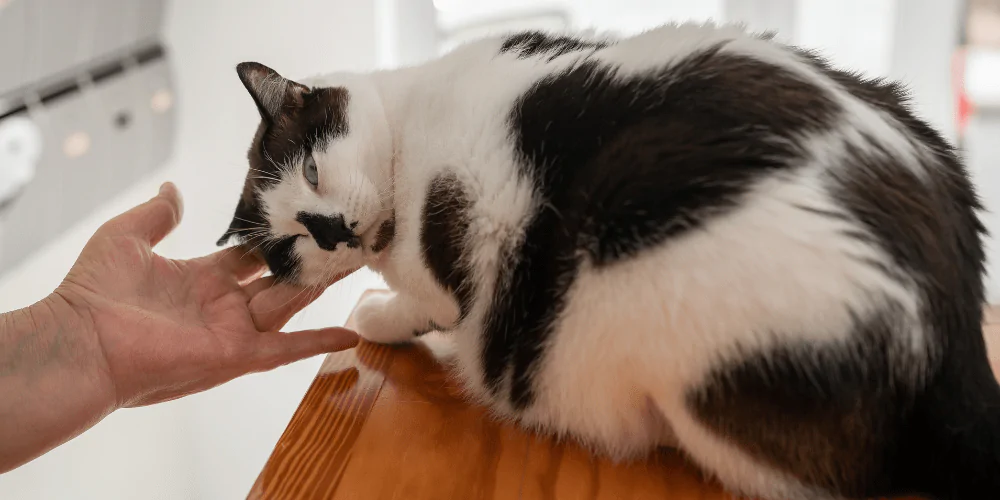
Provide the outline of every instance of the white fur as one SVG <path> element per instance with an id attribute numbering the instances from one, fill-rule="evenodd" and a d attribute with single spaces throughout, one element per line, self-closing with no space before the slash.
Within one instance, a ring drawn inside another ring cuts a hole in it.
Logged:
<path id="1" fill-rule="evenodd" d="M 501 39 L 487 39 L 459 48 L 443 58 L 415 67 L 364 75 L 330 75 L 309 80 L 309 84 L 340 85 L 350 90 L 350 132 L 316 155 L 322 187 L 314 193 L 304 181 L 284 182 L 264 195 L 266 209 L 276 230 L 289 234 L 304 232 L 293 220 L 296 210 L 341 211 L 360 223 L 365 249 L 322 252 L 308 239 L 297 246 L 305 266 L 303 278 L 319 285 L 334 273 L 364 263 L 382 273 L 394 294 L 374 296 L 361 305 L 357 315 L 361 334 L 377 342 L 402 342 L 431 321 L 446 327 L 456 326 L 458 305 L 425 268 L 420 240 L 421 211 L 429 181 L 442 171 L 453 172 L 472 194 L 470 240 L 472 272 L 480 288 L 470 314 L 453 332 L 458 372 L 470 394 L 501 415 L 547 431 L 575 437 L 616 458 L 635 458 L 658 444 L 676 444 L 732 489 L 772 498 L 801 497 L 811 493 L 795 480 L 758 462 L 701 426 L 684 403 L 685 390 L 701 381 L 717 362 L 736 355 L 736 348 L 757 349 L 793 340 L 821 343 L 843 340 L 851 329 L 851 311 L 864 315 L 891 300 L 916 317 L 920 304 L 911 286 L 893 281 L 848 256 L 861 256 L 892 266 L 880 249 L 840 236 L 843 229 L 863 230 L 859 225 L 795 208 L 802 205 L 837 212 L 822 173 L 838 167 L 837 154 L 847 142 L 873 154 L 881 154 L 857 131 L 864 131 L 890 153 L 915 160 L 923 154 L 889 117 L 857 100 L 787 51 L 733 27 L 682 25 L 654 29 L 597 52 L 594 57 L 618 65 L 621 75 L 646 72 L 722 41 L 730 41 L 724 50 L 746 54 L 786 69 L 832 93 L 846 108 L 842 126 L 831 133 L 801 138 L 808 152 L 796 175 L 771 179 L 756 185 L 742 208 L 664 246 L 607 267 L 584 266 L 572 287 L 536 379 L 536 403 L 521 414 L 510 408 L 505 398 L 493 399 L 482 385 L 479 328 L 506 250 L 518 242 L 539 201 L 530 181 L 519 176 L 508 135 L 507 114 L 513 100 L 542 76 L 575 65 L 582 55 L 570 53 L 551 62 L 518 60 L 514 55 L 496 56 Z M 927 344 L 919 327 L 899 340 L 899 368 L 919 373 Z M 378 224 L 394 209 L 397 235 L 392 245 L 378 256 L 368 250 Z"/>

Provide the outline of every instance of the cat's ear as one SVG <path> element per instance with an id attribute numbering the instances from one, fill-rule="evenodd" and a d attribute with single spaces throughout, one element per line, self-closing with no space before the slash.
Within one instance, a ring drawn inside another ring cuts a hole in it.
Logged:
<path id="1" fill-rule="evenodd" d="M 309 92 L 309 88 L 301 84 L 285 78 L 271 68 L 256 62 L 244 62 L 237 65 L 237 73 L 241 81 L 254 100 L 262 117 L 267 120 L 274 121 L 285 111 L 302 106 L 304 100 L 303 96 Z"/>
<path id="2" fill-rule="evenodd" d="M 217 246 L 225 246 L 233 237 L 246 236 L 246 232 L 251 228 L 251 223 L 253 215 L 252 211 L 242 196 L 238 202 L 233 218 L 228 228 L 222 236 L 216 242 Z"/>

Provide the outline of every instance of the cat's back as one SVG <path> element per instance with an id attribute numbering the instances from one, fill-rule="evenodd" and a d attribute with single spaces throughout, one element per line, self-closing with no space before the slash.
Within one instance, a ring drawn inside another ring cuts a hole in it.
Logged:
<path id="1" fill-rule="evenodd" d="M 817 317 L 848 324 L 888 303 L 902 311 L 899 321 L 930 315 L 941 323 L 911 328 L 901 341 L 923 354 L 925 343 L 937 343 L 944 325 L 978 325 L 974 311 L 981 299 L 982 254 L 977 202 L 963 167 L 946 142 L 908 110 L 900 87 L 839 71 L 813 55 L 733 27 L 691 24 L 661 27 L 632 37 L 572 37 L 528 31 L 487 39 L 456 51 L 421 70 L 440 86 L 420 85 L 449 103 L 439 125 L 452 133 L 426 134 L 422 148 L 445 168 L 434 171 L 464 193 L 467 215 L 485 230 L 469 239 L 475 253 L 493 255 L 478 275 L 505 283 L 490 300 L 489 324 L 498 329 L 521 327 L 507 322 L 538 322 L 525 353 L 538 352 L 556 323 L 553 311 L 572 306 L 574 289 L 598 294 L 580 299 L 586 319 L 599 301 L 630 303 L 635 294 L 618 292 L 607 280 L 649 285 L 648 293 L 681 293 L 668 307 L 692 318 L 709 318 L 717 331 L 744 325 L 771 332 L 801 330 Z M 495 373 L 506 373 L 511 346 L 497 346 Z M 713 310 L 720 301 L 740 304 L 721 322 Z M 544 304 L 527 317 L 512 300 Z M 535 362 L 524 360 L 526 374 Z"/>

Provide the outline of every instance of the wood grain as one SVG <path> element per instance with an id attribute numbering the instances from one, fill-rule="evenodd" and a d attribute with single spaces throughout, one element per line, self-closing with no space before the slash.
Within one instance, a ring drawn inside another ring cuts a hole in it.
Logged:
<path id="1" fill-rule="evenodd" d="M 335 490 L 343 475 L 344 469 L 354 449 L 354 444 L 378 396 L 384 380 L 384 373 L 394 356 L 390 348 L 369 343 L 363 343 L 354 349 L 330 355 L 326 358 L 316 379 L 312 383 L 250 493 L 249 498 L 327 498 L 316 493 Z"/>
<path id="2" fill-rule="evenodd" d="M 441 368 L 441 361 L 450 355 L 448 344 L 441 335 L 431 333 L 412 346 L 393 348 L 362 342 L 357 348 L 328 356 L 247 497 L 252 500 L 331 499 L 340 500 L 395 499 L 413 500 L 462 499 L 559 499 L 582 500 L 640 499 L 715 500 L 734 499 L 676 453 L 663 450 L 642 461 L 619 465 L 592 456 L 575 444 L 533 435 L 491 419 L 482 409 L 462 401 L 456 385 Z M 995 370 L 1000 368 L 1000 309 L 993 308 L 986 311 L 986 336 Z"/>

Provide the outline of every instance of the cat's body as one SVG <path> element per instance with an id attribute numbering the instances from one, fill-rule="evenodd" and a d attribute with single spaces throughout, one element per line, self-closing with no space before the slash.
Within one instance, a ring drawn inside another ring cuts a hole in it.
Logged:
<path id="1" fill-rule="evenodd" d="M 471 396 L 500 415 L 535 429 L 570 436 L 616 458 L 640 457 L 659 445 L 678 446 L 731 489 L 770 498 L 833 498 L 916 492 L 967 499 L 979 488 L 1000 487 L 1000 393 L 989 369 L 981 331 L 982 253 L 977 201 L 963 168 L 944 141 L 905 110 L 896 87 L 837 72 L 810 55 L 726 26 L 665 26 L 628 39 L 584 39 L 524 33 L 481 40 L 421 66 L 364 75 L 330 75 L 309 80 L 307 89 L 258 65 L 241 65 L 240 75 L 261 110 L 263 121 L 249 153 L 252 169 L 228 237 L 248 230 L 277 276 L 319 286 L 336 273 L 365 264 L 381 273 L 394 293 L 371 297 L 357 311 L 359 333 L 375 342 L 400 343 L 432 328 L 448 331 L 456 345 L 456 371 Z"/>

